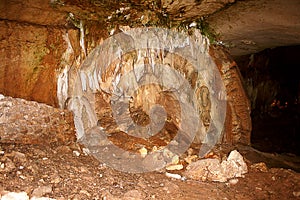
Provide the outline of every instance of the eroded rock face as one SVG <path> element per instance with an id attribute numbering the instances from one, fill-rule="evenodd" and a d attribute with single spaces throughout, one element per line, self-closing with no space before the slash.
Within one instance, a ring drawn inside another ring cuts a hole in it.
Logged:
<path id="1" fill-rule="evenodd" d="M 81 7 L 67 1 L 60 5 L 58 0 L 51 3 L 44 1 L 35 2 L 35 6 L 27 2 L 15 2 L 5 1 L 0 7 L 1 11 L 0 34 L 1 39 L 0 44 L 1 50 L 0 54 L 2 59 L 0 71 L 0 91 L 6 95 L 28 99 L 46 103 L 54 106 L 67 107 L 69 102 L 69 94 L 66 90 L 66 85 L 71 85 L 79 70 L 82 63 L 95 47 L 108 37 L 108 24 L 114 24 L 109 20 L 118 20 L 117 16 L 127 14 L 126 4 L 122 5 L 124 11 L 116 3 L 113 12 L 101 12 L 101 6 L 97 6 L 95 16 L 88 12 L 81 13 Z M 232 143 L 238 142 L 249 143 L 250 128 L 249 113 L 247 106 L 247 98 L 243 93 L 243 89 L 239 79 L 238 71 L 232 61 L 228 61 L 228 57 L 219 50 L 211 55 L 221 72 L 224 82 L 231 80 L 226 84 L 228 95 L 228 114 L 224 133 L 227 142 Z M 164 91 L 162 96 L 147 96 L 148 93 L 160 92 L 162 88 L 152 85 L 137 92 L 141 94 L 131 103 L 130 112 L 134 121 L 141 125 L 149 123 L 149 106 L 158 103 L 164 105 L 172 103 L 173 107 L 168 107 L 173 114 L 170 119 L 176 123 L 169 124 L 167 128 L 169 131 L 178 129 L 178 107 L 174 97 Z M 213 103 L 209 97 L 213 92 L 199 84 L 196 73 L 192 70 L 184 59 L 177 58 L 172 61 L 173 67 L 186 77 L 193 90 L 197 99 L 201 99 L 197 106 L 200 111 L 199 117 L 204 129 L 208 128 L 211 123 Z M 175 11 L 182 8 L 194 10 L 200 6 L 212 6 L 206 12 L 213 12 L 215 4 L 217 9 L 226 5 L 229 1 L 213 4 L 196 3 L 191 1 L 179 4 L 175 2 L 165 2 L 162 6 L 178 17 Z M 103 92 L 96 101 L 101 102 L 98 114 L 105 113 L 104 108 L 108 108 L 107 100 L 111 97 Z M 151 22 L 152 18 L 145 20 L 147 16 L 143 14 L 135 15 L 136 25 Z M 101 87 L 105 87 L 105 82 L 108 86 L 115 76 L 108 71 L 102 78 L 106 80 L 101 83 Z M 134 54 L 124 59 L 130 68 L 130 62 L 134 62 Z M 116 34 L 125 30 L 121 26 L 114 29 Z M 21 10 L 20 4 L 23 10 L 17 15 L 12 14 L 17 10 Z M 105 15 L 105 20 L 95 17 L 97 15 Z M 107 113 L 101 117 L 107 121 L 109 114 Z M 162 23 L 159 17 L 155 15 L 153 20 L 157 20 Z M 232 84 L 237 88 L 230 93 Z M 106 17 L 109 13 L 113 14 L 112 18 Z M 145 100 L 149 100 L 149 104 L 141 103 Z M 84 17 L 85 20 L 79 20 L 78 16 Z M 192 18 L 196 12 L 190 11 Z M 57 97 L 64 100 L 58 102 Z M 134 81 L 132 83 L 130 87 L 134 87 Z M 70 14 L 75 12 L 75 17 Z M 132 7 L 137 10 L 136 6 Z M 163 55 L 167 57 L 171 55 Z M 126 23 L 126 20 L 121 23 Z"/>
<path id="2" fill-rule="evenodd" d="M 224 141 L 230 143 L 234 143 L 239 142 L 245 144 L 250 144 L 250 138 L 252 127 L 250 114 L 251 110 L 251 105 L 247 95 L 243 87 L 242 78 L 236 63 L 233 61 L 225 49 L 215 46 L 211 46 L 210 50 L 210 54 L 214 60 L 219 69 L 220 70 L 224 85 L 225 85 L 227 94 L 227 114 L 225 124 L 225 130 Z"/>
<path id="3" fill-rule="evenodd" d="M 54 106 L 57 105 L 56 92 L 56 74 L 55 70 L 59 68 L 61 56 L 65 48 L 62 36 L 64 31 L 60 29 L 56 29 L 42 26 L 29 25 L 11 21 L 0 21 L 0 34 L 2 39 L 0 42 L 1 69 L 0 74 L 0 91 L 6 95 L 44 102 Z"/>
<path id="4" fill-rule="evenodd" d="M 231 6 L 208 17 L 208 22 L 213 29 L 219 34 L 220 38 L 229 48 L 232 55 L 237 56 L 252 54 L 267 48 L 272 48 L 280 46 L 290 46 L 300 44 L 300 12 L 299 14 L 300 2 L 297 0 L 286 0 L 288 1 L 274 0 L 269 1 L 263 0 L 259 0 L 255 1 L 238 1 Z"/>

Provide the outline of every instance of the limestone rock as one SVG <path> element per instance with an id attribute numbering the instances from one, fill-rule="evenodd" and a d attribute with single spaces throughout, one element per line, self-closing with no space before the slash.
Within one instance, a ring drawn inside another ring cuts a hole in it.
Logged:
<path id="1" fill-rule="evenodd" d="M 9 192 L 5 193 L 2 197 L 0 195 L 1 199 L 2 200 L 29 200 L 29 198 L 26 192 Z"/>
<path id="2" fill-rule="evenodd" d="M 40 197 L 44 196 L 44 195 L 52 192 L 52 186 L 40 186 L 42 187 L 35 188 L 32 193 L 32 196 L 36 197 Z"/>
<path id="3" fill-rule="evenodd" d="M 0 137 L 2 143 L 11 143 L 32 144 L 53 145 L 66 144 L 75 141 L 75 129 L 73 121 L 73 116 L 70 111 L 54 108 L 44 104 L 26 100 L 8 97 L 2 97 L 0 100 Z M 23 163 L 26 161 L 25 154 L 18 152 L 14 152 L 9 155 Z"/>
<path id="4" fill-rule="evenodd" d="M 187 170 L 185 173 L 185 176 L 192 179 L 204 181 L 210 181 L 225 182 L 229 180 L 230 179 L 238 177 L 243 177 L 243 173 L 244 174 L 248 172 L 246 163 L 244 162 L 243 158 L 239 152 L 235 150 L 229 154 L 228 159 L 221 162 L 217 159 L 210 159 L 210 158 L 197 161 L 188 165 Z"/>
<path id="5" fill-rule="evenodd" d="M 130 200 L 141 200 L 145 198 L 145 196 L 141 191 L 135 190 L 131 190 L 127 192 L 124 194 L 124 195 L 123 199 Z"/>

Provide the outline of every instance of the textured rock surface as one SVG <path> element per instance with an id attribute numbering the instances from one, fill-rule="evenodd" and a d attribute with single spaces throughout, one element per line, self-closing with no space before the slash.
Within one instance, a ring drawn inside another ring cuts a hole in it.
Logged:
<path id="1" fill-rule="evenodd" d="M 208 180 L 211 181 L 225 182 L 231 179 L 239 177 L 244 177 L 244 174 L 248 172 L 247 166 L 242 156 L 238 151 L 235 150 L 231 152 L 230 153 L 227 159 L 222 161 L 221 164 L 218 159 L 203 159 L 192 163 L 187 166 L 187 171 L 184 173 L 186 177 L 197 180 L 206 181 Z"/>
<path id="2" fill-rule="evenodd" d="M 36 102 L 32 102 L 19 99 L 14 99 L 10 97 L 5 97 L 0 94 L 0 121 L 1 143 L 13 143 L 32 144 L 55 145 L 59 145 L 69 143 L 76 140 L 75 134 L 75 130 L 73 122 L 73 116 L 70 111 L 57 109 L 44 104 L 40 104 Z"/>
<path id="3" fill-rule="evenodd" d="M 232 143 L 239 142 L 245 144 L 250 144 L 250 139 L 251 131 L 252 127 L 250 114 L 251 110 L 250 102 L 246 93 L 244 90 L 242 77 L 240 73 L 236 63 L 232 60 L 228 53 L 223 48 L 216 46 L 211 46 L 210 53 L 216 64 L 220 70 L 224 85 L 225 85 L 227 94 L 227 114 L 225 124 L 225 132 L 223 140 L 228 143 Z"/>
<path id="4" fill-rule="evenodd" d="M 10 96 L 24 98 L 46 103 L 53 105 L 57 105 L 56 90 L 56 74 L 55 70 L 59 68 L 61 56 L 65 47 L 62 36 L 63 30 L 38 25 L 26 24 L 21 22 L 0 20 L 0 37 L 2 38 L 0 42 L 0 56 L 2 59 L 0 65 L 0 91 L 4 94 Z"/>
<path id="5" fill-rule="evenodd" d="M 262 153 L 254 150 L 249 147 L 243 147 L 243 150 L 238 149 L 246 159 L 246 161 L 249 166 L 249 173 L 245 174 L 245 178 L 237 179 L 233 179 L 227 183 L 215 182 L 217 183 L 188 180 L 182 176 L 183 171 L 176 170 L 169 173 L 161 172 L 153 172 L 136 174 L 119 172 L 108 167 L 91 156 L 87 154 L 86 149 L 75 143 L 59 143 L 59 145 L 45 145 L 45 143 L 38 143 L 19 140 L 15 140 L 8 143 L 0 141 L 0 198 L 5 198 L 11 195 L 17 196 L 21 195 L 25 199 L 37 200 L 88 199 L 124 199 L 129 198 L 152 199 L 213 199 L 294 199 L 299 197 L 300 187 L 300 175 L 292 170 L 269 168 L 267 171 L 261 170 L 259 165 L 251 165 L 256 162 L 262 162 L 267 161 L 268 167 L 272 166 L 281 167 L 288 163 L 287 160 L 280 158 L 278 155 Z M 40 106 L 40 113 L 46 112 L 49 113 L 49 106 Z M 40 195 L 44 193 L 43 197 L 32 197 L 33 191 L 38 191 Z M 14 112 L 28 108 L 27 104 L 21 103 L 19 109 Z M 35 124 L 42 129 L 45 124 Z M 268 156 L 270 159 L 262 159 L 262 156 Z M 30 139 L 35 140 L 34 135 L 30 135 Z M 59 137 L 65 131 L 61 129 L 61 134 L 56 135 Z M 298 166 L 299 160 L 295 161 L 295 166 Z M 6 133 L 0 131 L 0 137 Z M 0 124 L 9 127 L 11 124 Z M 210 154 L 214 159 L 216 155 Z M 189 149 L 189 155 L 193 154 Z M 223 157 L 219 151 L 220 156 L 216 157 Z M 19 200 L 22 197 L 15 197 Z M 14 197 L 9 197 L 10 200 Z"/>
<path id="6" fill-rule="evenodd" d="M 236 3 L 221 11 L 212 15 L 208 18 L 208 22 L 213 29 L 219 34 L 220 38 L 229 48 L 232 55 L 237 56 L 255 53 L 264 49 L 282 46 L 291 46 L 300 44 L 300 15 L 299 11 L 300 5 L 300 1 L 296 0 L 288 0 L 284 1 L 280 0 L 258 0 L 256 1 L 249 0 L 245 1 L 237 1 Z"/>
<path id="7" fill-rule="evenodd" d="M 143 5 L 126 3 L 120 5 L 116 2 L 110 3 L 110 10 L 102 9 L 106 2 L 83 3 L 67 1 L 63 2 L 57 1 L 37 1 L 33 3 L 17 1 L 4 1 L 0 5 L 1 12 L 0 17 L 0 34 L 1 38 L 0 43 L 1 50 L 0 55 L 3 59 L 0 70 L 0 90 L 3 94 L 37 101 L 64 108 L 68 103 L 67 95 L 60 93 L 70 82 L 77 72 L 80 65 L 91 50 L 108 37 L 109 30 L 121 31 L 118 26 L 132 21 L 136 22 L 135 27 L 144 22 L 146 13 L 132 14 L 143 6 L 151 8 L 155 15 L 150 15 L 149 24 L 156 20 L 163 22 L 159 17 L 160 15 L 155 11 L 156 7 L 164 7 L 173 18 L 193 18 L 198 12 L 198 17 L 215 11 L 233 1 L 222 1 L 218 2 L 206 1 L 199 3 L 193 1 L 179 2 L 164 2 L 160 5 L 145 1 Z M 249 143 L 249 113 L 245 104 L 239 102 L 247 102 L 242 87 L 237 79 L 241 78 L 237 74 L 238 70 L 230 70 L 230 76 L 226 75 L 228 80 L 233 80 L 229 83 L 236 82 L 237 94 L 241 97 L 236 102 L 233 97 L 229 105 L 230 109 L 226 123 L 226 137 L 228 142 L 236 142 Z M 209 125 L 211 102 L 204 106 L 199 103 L 199 107 L 202 111 L 200 118 L 206 129 Z M 187 75 L 192 86 L 197 83 L 185 63 L 179 60 L 178 64 L 181 72 Z M 132 13 L 130 20 L 120 21 L 120 17 Z M 163 97 L 161 102 L 165 104 L 171 99 Z M 66 100 L 59 104 L 57 100 L 57 96 Z M 184 10 L 181 17 L 176 14 L 178 10 Z M 141 123 L 147 123 L 147 116 L 143 119 L 139 119 Z M 198 93 L 204 94 L 205 88 L 199 88 Z M 158 88 L 149 88 L 149 92 L 155 92 Z M 58 76 L 64 84 L 57 84 Z M 174 126 L 169 126 L 170 130 L 175 129 L 178 124 Z M 65 72 L 71 69 L 74 73 L 69 74 Z M 224 63 L 220 61 L 217 67 L 221 67 Z M 15 16 L 16 10 L 23 10 Z M 135 107 L 141 105 L 141 98 Z M 222 59 L 228 59 L 223 56 L 218 56 Z M 174 112 L 173 121 L 177 117 Z M 105 78 L 111 78 L 108 73 Z M 80 5 L 85 6 L 85 11 Z M 111 15 L 111 21 L 107 18 Z M 169 24 L 166 20 L 164 25 Z M 135 109 L 133 113 L 139 111 Z"/>

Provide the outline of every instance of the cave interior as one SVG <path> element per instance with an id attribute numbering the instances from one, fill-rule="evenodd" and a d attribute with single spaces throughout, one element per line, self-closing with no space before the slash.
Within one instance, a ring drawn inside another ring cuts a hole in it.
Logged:
<path id="1" fill-rule="evenodd" d="M 0 2 L 1 38 L 3 66 L 1 66 L 1 79 L 0 92 L 6 95 L 42 102 L 57 107 L 59 106 L 56 93 L 56 70 L 61 67 L 61 63 L 73 63 L 77 68 L 87 55 L 103 39 L 125 27 L 140 27 L 155 26 L 187 28 L 193 27 L 200 28 L 203 34 L 209 38 L 212 44 L 227 48 L 236 63 L 241 74 L 241 82 L 251 105 L 252 130 L 251 135 L 251 145 L 259 150 L 274 153 L 288 153 L 300 155 L 299 147 L 300 119 L 300 79 L 299 72 L 300 62 L 299 57 L 300 53 L 299 24 L 299 15 L 294 9 L 300 6 L 297 0 L 291 0 L 283 6 L 281 1 L 277 0 L 272 3 L 265 1 L 221 1 L 217 3 L 207 3 L 200 1 L 190 1 L 186 2 L 168 1 L 114 1 L 110 2 L 104 1 L 63 1 L 57 0 L 49 1 L 37 1 L 34 5 L 29 2 L 13 1 L 4 0 Z M 74 51 L 71 56 L 62 58 L 65 46 L 60 45 L 67 40 L 61 36 L 66 33 L 70 37 L 68 43 Z M 278 15 L 280 20 L 274 20 L 269 17 Z M 83 36 L 83 26 L 89 27 Z M 28 35 L 22 36 L 22 31 L 27 31 Z M 85 37 L 85 48 L 81 40 Z M 218 33 L 211 31 L 210 27 L 214 28 Z M 226 24 L 232 28 L 223 28 Z M 270 12 L 265 11 L 269 6 Z M 232 44 L 237 41 L 241 43 Z M 254 27 L 253 23 L 258 23 Z"/>

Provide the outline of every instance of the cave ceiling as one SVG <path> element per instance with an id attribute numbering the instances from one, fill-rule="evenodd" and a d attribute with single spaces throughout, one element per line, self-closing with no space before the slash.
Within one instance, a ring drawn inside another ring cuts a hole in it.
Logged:
<path id="1" fill-rule="evenodd" d="M 280 46 L 291 46 L 300 44 L 300 0 L 188 0 L 184 1 L 174 0 L 92 0 L 87 1 L 79 0 L 36 0 L 32 1 L 28 0 L 0 0 L 0 19 L 36 24 L 44 26 L 71 26 L 70 17 L 74 24 L 74 20 L 79 19 L 88 22 L 94 22 L 101 23 L 104 27 L 111 28 L 127 25 L 131 27 L 150 26 L 177 27 L 191 27 L 200 22 L 200 28 L 205 29 L 205 34 L 212 35 L 219 44 L 225 45 L 233 56 L 238 56 L 255 53 L 267 48 L 272 48 Z"/>

